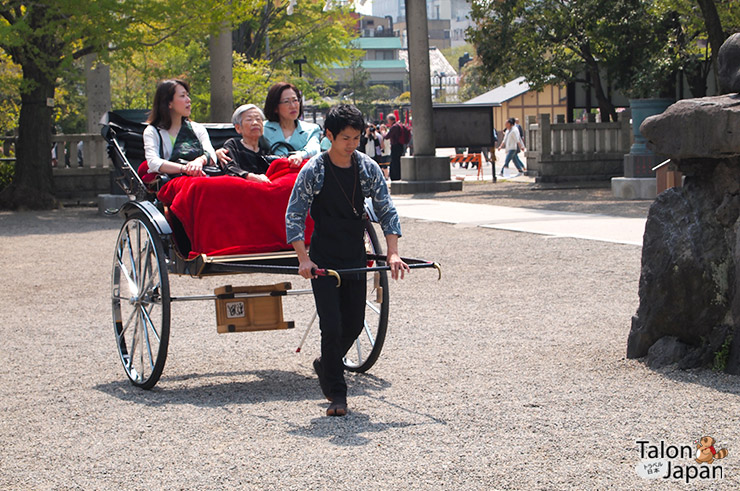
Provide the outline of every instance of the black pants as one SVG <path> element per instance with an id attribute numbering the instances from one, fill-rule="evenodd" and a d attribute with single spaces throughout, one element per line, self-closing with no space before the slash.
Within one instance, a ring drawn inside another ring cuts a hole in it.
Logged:
<path id="1" fill-rule="evenodd" d="M 392 181 L 399 180 L 401 179 L 401 158 L 404 152 L 404 145 L 400 144 L 391 144 L 391 149 L 390 177 Z"/>
<path id="2" fill-rule="evenodd" d="M 366 279 L 358 279 L 342 278 L 342 285 L 337 289 L 335 279 L 330 277 L 320 277 L 312 280 L 312 285 L 316 306 L 320 321 L 321 339 L 321 356 L 323 372 L 329 390 L 329 394 L 335 401 L 346 399 L 347 388 L 344 376 L 344 369 L 343 358 L 359 335 L 364 324 L 366 293 Z"/>

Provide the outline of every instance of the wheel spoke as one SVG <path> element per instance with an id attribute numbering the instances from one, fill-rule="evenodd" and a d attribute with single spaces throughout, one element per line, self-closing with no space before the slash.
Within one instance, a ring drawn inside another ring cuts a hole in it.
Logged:
<path id="1" fill-rule="evenodd" d="M 380 313 L 380 309 L 377 307 L 375 305 L 372 301 L 368 300 L 366 302 L 366 306 L 371 309 L 374 313 L 379 315 Z"/>
<path id="2" fill-rule="evenodd" d="M 375 340 L 371 330 L 370 327 L 367 322 L 364 322 L 364 330 L 372 348 L 375 344 Z"/>
<path id="3" fill-rule="evenodd" d="M 362 354 L 362 348 L 361 343 L 359 339 L 358 338 L 355 342 L 357 357 L 358 362 L 362 362 L 363 359 Z"/>
<path id="4" fill-rule="evenodd" d="M 117 263 L 127 282 L 133 296 L 137 296 L 139 291 L 137 286 L 130 274 L 128 270 L 120 258 L 117 258 Z"/>
<path id="5" fill-rule="evenodd" d="M 157 342 L 161 342 L 161 338 L 150 316 L 151 310 L 154 308 L 152 304 L 149 311 L 142 307 L 142 313 L 145 324 L 149 326 L 154 334 L 157 340 Z"/>
<path id="6" fill-rule="evenodd" d="M 130 314 L 123 328 L 121 329 L 120 333 L 116 333 L 119 338 L 124 336 L 130 325 L 130 324 L 136 313 L 136 309 L 133 309 Z"/>
<path id="7" fill-rule="evenodd" d="M 129 361 L 130 365 L 129 368 L 133 370 L 133 365 L 137 349 L 137 342 L 139 327 L 139 316 L 135 315 L 133 321 L 134 319 L 134 325 L 133 332 L 131 338 L 131 347 L 129 353 Z M 135 308 L 133 313 L 138 314 L 137 310 Z"/>
<path id="8" fill-rule="evenodd" d="M 151 262 L 150 247 L 151 244 L 149 240 L 146 240 L 146 249 L 143 254 L 143 257 L 141 261 L 143 269 L 139 277 L 139 292 L 147 292 L 147 286 L 143 283 L 151 283 L 151 278 L 147 274 L 151 266 Z"/>
<path id="9" fill-rule="evenodd" d="M 142 332 L 142 344 L 146 346 L 147 354 L 150 367 L 150 373 L 154 368 L 154 360 L 152 354 L 152 349 L 149 337 L 147 322 L 148 318 L 150 320 L 146 311 L 142 306 L 141 310 L 141 314 L 143 327 Z M 142 370 L 144 361 L 143 358 L 143 346 L 142 349 Z"/>
<path id="10" fill-rule="evenodd" d="M 126 229 L 126 239 L 125 244 L 127 252 L 129 257 L 129 261 L 132 266 L 131 271 L 132 276 L 132 280 L 136 285 L 136 267 L 135 269 L 136 262 L 134 257 L 132 241 L 130 228 L 128 226 Z"/>

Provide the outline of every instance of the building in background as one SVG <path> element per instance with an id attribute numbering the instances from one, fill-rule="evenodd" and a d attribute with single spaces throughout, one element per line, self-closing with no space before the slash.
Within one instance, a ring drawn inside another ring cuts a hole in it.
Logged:
<path id="1" fill-rule="evenodd" d="M 394 34 L 394 22 L 388 17 L 364 16 L 358 16 L 357 29 L 360 36 L 352 41 L 353 47 L 364 51 L 364 55 L 360 62 L 360 66 L 369 73 L 369 85 L 386 85 L 399 94 L 408 89 L 408 71 L 407 64 L 401 59 L 399 52 L 402 47 L 402 40 Z M 345 87 L 352 75 L 350 67 L 337 67 L 332 71 L 337 82 L 337 88 Z"/>
<path id="2" fill-rule="evenodd" d="M 470 19 L 470 0 L 427 0 L 427 16 L 430 21 L 450 21 L 446 26 L 430 23 L 429 27 L 430 35 L 430 44 L 442 49 L 458 46 L 465 44 L 465 30 L 473 25 Z M 372 7 L 373 16 L 380 17 L 390 16 L 393 22 L 403 25 L 403 28 L 395 27 L 403 41 L 406 48 L 405 34 L 399 31 L 405 31 L 405 0 L 373 0 Z"/>
<path id="3" fill-rule="evenodd" d="M 448 102 L 458 102 L 458 90 L 459 78 L 458 74 L 454 68 L 447 60 L 438 48 L 430 46 L 429 50 L 430 66 L 430 79 L 433 98 L 433 102 L 437 103 Z M 405 49 L 399 50 L 399 55 L 406 65 L 408 71 L 408 51 Z"/>
<path id="4" fill-rule="evenodd" d="M 564 122 L 568 108 L 567 103 L 567 90 L 565 86 L 551 85 L 545 86 L 543 90 L 537 92 L 530 90 L 530 86 L 522 76 L 466 102 L 466 104 L 495 103 L 502 105 L 493 109 L 494 127 L 500 131 L 504 128 L 506 119 L 512 117 L 520 119 L 521 125 L 525 125 L 528 116 L 536 116 L 540 114 L 549 114 L 551 122 L 557 121 L 559 115 Z"/>

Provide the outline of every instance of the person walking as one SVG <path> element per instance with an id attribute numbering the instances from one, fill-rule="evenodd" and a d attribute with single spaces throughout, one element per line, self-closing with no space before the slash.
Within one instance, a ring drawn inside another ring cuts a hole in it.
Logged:
<path id="1" fill-rule="evenodd" d="M 504 176 L 504 169 L 508 167 L 509 162 L 513 160 L 516 167 L 519 173 L 524 173 L 525 169 L 523 164 L 517 154 L 519 150 L 526 151 L 521 139 L 520 134 L 515 125 L 515 118 L 509 118 L 506 122 L 506 131 L 502 143 L 498 148 L 500 149 L 505 147 L 507 152 L 505 162 L 500 172 L 500 176 Z"/>
<path id="2" fill-rule="evenodd" d="M 327 115 L 325 124 L 327 136 L 333 144 L 329 150 L 314 157 L 302 168 L 295 183 L 286 212 L 286 238 L 296 252 L 299 261 L 298 274 L 311 281 L 318 314 L 321 333 L 321 356 L 313 362 L 323 394 L 331 402 L 326 412 L 327 416 L 344 416 L 347 412 L 347 387 L 344 375 L 343 358 L 363 329 L 366 297 L 366 273 L 359 273 L 343 277 L 339 286 L 334 278 L 315 275 L 317 268 L 345 269 L 366 266 L 364 202 L 369 197 L 386 239 L 387 261 L 393 279 L 403 278 L 409 267 L 401 258 L 398 251 L 398 240 L 401 235 L 400 221 L 378 164 L 364 154 L 356 150 L 365 125 L 362 113 L 353 105 L 340 105 L 332 108 Z M 310 212 L 315 224 L 308 251 L 305 242 L 304 233 L 306 216 Z"/>
<path id="3" fill-rule="evenodd" d="M 404 152 L 404 145 L 401 141 L 401 137 L 402 129 L 396 118 L 392 113 L 387 116 L 387 122 L 389 127 L 387 135 L 391 145 L 390 176 L 391 181 L 401 180 L 401 158 Z"/>

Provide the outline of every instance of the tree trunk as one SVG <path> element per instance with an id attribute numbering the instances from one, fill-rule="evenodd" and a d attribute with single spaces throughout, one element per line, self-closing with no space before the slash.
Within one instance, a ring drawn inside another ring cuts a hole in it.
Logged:
<path id="1" fill-rule="evenodd" d="M 22 104 L 19 119 L 19 129 L 16 147 L 16 162 L 13 183 L 0 193 L 0 208 L 19 209 L 46 209 L 55 207 L 57 203 L 54 194 L 51 161 L 51 133 L 52 109 L 47 103 L 47 99 L 53 99 L 55 87 L 54 81 L 48 78 L 41 68 L 30 62 L 23 65 L 23 83 L 33 88 L 22 92 L 21 99 Z M 64 157 L 60 155 L 60 161 Z"/>
<path id="2" fill-rule="evenodd" d="M 592 85 L 599 107 L 602 117 L 602 122 L 616 121 L 616 111 L 614 106 L 604 92 L 598 65 L 595 60 L 587 61 L 587 68 L 590 72 Z"/>
<path id="3" fill-rule="evenodd" d="M 711 54 L 710 58 L 715 76 L 715 83 L 718 89 L 717 74 L 717 57 L 720 48 L 727 37 L 722 29 L 721 20 L 717 11 L 714 0 L 696 0 L 701 10 L 708 36 L 711 49 Z"/>

